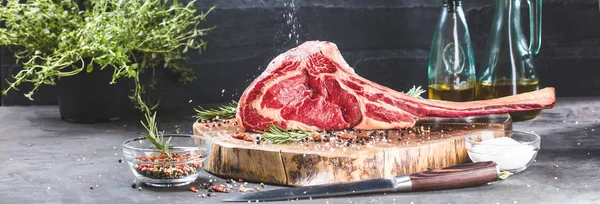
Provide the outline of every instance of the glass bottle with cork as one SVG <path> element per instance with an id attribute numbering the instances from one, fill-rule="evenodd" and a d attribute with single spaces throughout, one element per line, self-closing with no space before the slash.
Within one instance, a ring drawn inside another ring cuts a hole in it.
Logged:
<path id="1" fill-rule="evenodd" d="M 471 101 L 475 99 L 475 89 L 476 79 L 473 52 L 468 28 L 462 8 L 462 0 L 443 0 L 443 5 L 442 9 L 433 38 L 432 43 L 429 60 L 428 71 L 428 93 L 429 99 L 445 100 L 450 101 Z"/>

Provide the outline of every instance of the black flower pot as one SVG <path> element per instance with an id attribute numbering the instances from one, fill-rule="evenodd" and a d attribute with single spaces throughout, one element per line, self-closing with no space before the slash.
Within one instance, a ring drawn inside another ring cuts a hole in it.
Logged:
<path id="1" fill-rule="evenodd" d="M 113 69 L 107 67 L 101 71 L 97 68 L 90 72 L 83 71 L 73 76 L 65 77 L 60 78 L 57 82 L 58 101 L 61 118 L 66 121 L 77 123 L 90 123 L 114 121 L 121 119 L 126 110 L 127 104 L 127 95 L 130 84 L 124 83 L 128 81 L 122 80 L 115 84 L 109 84 L 112 79 Z"/>

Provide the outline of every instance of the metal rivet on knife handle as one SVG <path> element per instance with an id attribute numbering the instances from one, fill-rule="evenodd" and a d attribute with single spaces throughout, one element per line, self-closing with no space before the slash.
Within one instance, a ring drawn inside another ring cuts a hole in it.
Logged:
<path id="1" fill-rule="evenodd" d="M 412 184 L 411 191 L 421 191 L 438 190 L 469 187 L 487 184 L 487 183 L 497 181 L 499 177 L 499 172 L 495 162 L 478 162 L 431 170 L 425 172 L 410 174 L 409 176 Z"/>

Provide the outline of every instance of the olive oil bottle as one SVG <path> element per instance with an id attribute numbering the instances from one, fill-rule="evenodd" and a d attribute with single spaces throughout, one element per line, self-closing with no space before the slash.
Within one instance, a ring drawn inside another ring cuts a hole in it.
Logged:
<path id="1" fill-rule="evenodd" d="M 536 73 L 535 65 L 536 63 L 535 57 L 539 53 L 541 45 L 542 25 L 542 0 L 527 0 L 528 12 L 521 12 L 522 6 L 522 0 L 496 0 L 494 15 L 481 64 L 478 71 L 476 91 L 476 98 L 482 100 L 514 95 L 526 92 L 534 91 L 539 89 L 539 79 Z M 535 118 L 541 111 L 524 112 L 511 114 L 513 121 L 521 121 Z M 524 17 L 529 17 L 529 23 L 522 23 Z M 527 27 L 522 27 L 522 25 L 530 25 Z"/>
<path id="2" fill-rule="evenodd" d="M 538 81 L 522 81 L 515 83 L 511 81 L 507 80 L 502 80 L 492 84 L 479 82 L 476 87 L 476 99 L 481 100 L 490 99 L 514 95 L 522 93 L 534 91 L 539 90 L 539 85 Z M 510 114 L 514 122 L 515 121 L 520 121 L 532 119 L 536 117 L 540 113 L 540 109 L 535 111 L 531 111 L 512 113 Z"/>
<path id="3" fill-rule="evenodd" d="M 433 37 L 429 58 L 428 71 L 428 93 L 429 99 L 443 100 L 461 102 L 474 100 L 474 93 L 476 82 L 476 78 L 473 53 L 470 37 L 465 17 L 461 4 L 461 0 L 443 0 L 443 5 L 441 11 Z"/>

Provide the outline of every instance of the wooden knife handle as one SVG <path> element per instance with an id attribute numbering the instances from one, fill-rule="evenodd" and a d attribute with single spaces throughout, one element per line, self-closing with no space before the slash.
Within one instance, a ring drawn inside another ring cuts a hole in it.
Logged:
<path id="1" fill-rule="evenodd" d="M 411 191 L 423 191 L 438 190 L 460 188 L 482 185 L 491 182 L 497 181 L 499 177 L 499 170 L 494 162 L 478 162 L 476 163 L 471 163 L 431 170 L 425 172 L 410 174 L 409 176 L 411 180 Z"/>

